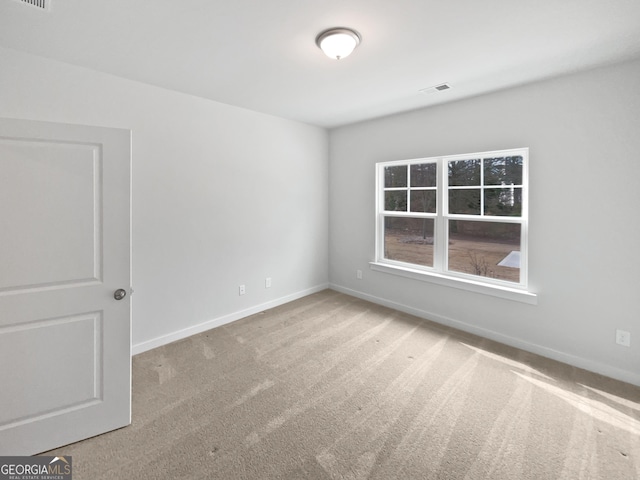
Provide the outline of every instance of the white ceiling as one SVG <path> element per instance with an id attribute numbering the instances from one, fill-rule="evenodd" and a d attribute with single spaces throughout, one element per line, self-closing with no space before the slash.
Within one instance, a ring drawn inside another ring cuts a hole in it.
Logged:
<path id="1" fill-rule="evenodd" d="M 13 0 L 0 0 L 0 45 L 143 82 L 266 113 L 326 127 L 332 127 L 379 116 L 419 108 L 616 61 L 640 56 L 640 0 L 245 0 L 52 0 L 49 13 Z M 363 41 L 351 56 L 338 62 L 328 58 L 314 45 L 316 35 L 325 28 L 344 25 L 360 31 Z M 453 89 L 425 96 L 418 90 L 448 81 Z"/>

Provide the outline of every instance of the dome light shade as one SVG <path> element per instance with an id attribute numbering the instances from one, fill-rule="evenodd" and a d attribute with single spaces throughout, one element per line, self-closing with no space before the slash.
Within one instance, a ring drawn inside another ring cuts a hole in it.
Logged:
<path id="1" fill-rule="evenodd" d="M 328 57 L 339 60 L 348 56 L 356 47 L 361 42 L 361 37 L 359 33 L 351 29 L 345 28 L 331 28 L 320 33 L 316 38 L 316 44 Z"/>

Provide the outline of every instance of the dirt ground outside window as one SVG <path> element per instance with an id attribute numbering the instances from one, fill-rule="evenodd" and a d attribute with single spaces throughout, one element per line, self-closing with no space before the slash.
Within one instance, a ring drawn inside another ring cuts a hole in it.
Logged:
<path id="1" fill-rule="evenodd" d="M 489 241 L 481 238 L 455 234 L 451 234 L 449 244 L 449 270 L 519 283 L 520 279 L 520 269 L 497 265 L 512 252 L 521 250 L 518 243 Z M 393 229 L 385 229 L 385 258 L 425 266 L 433 266 L 433 237 L 424 237 L 416 232 L 401 231 Z"/>

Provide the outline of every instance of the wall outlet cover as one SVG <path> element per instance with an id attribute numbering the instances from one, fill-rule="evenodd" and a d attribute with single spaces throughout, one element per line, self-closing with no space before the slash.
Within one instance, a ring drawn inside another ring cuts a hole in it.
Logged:
<path id="1" fill-rule="evenodd" d="M 631 336 L 630 332 L 618 329 L 617 331 L 616 329 L 616 343 L 623 346 L 628 347 L 630 347 L 630 336 Z"/>

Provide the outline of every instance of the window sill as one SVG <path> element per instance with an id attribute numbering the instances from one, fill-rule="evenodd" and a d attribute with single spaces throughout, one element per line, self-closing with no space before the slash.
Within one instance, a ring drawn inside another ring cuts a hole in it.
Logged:
<path id="1" fill-rule="evenodd" d="M 376 262 L 370 262 L 370 267 L 372 270 L 396 275 L 408 278 L 473 292 L 492 296 L 532 305 L 537 305 L 537 295 L 531 292 L 514 288 L 505 287 L 497 285 L 493 285 L 460 278 L 456 278 L 433 272 L 428 272 Z"/>

